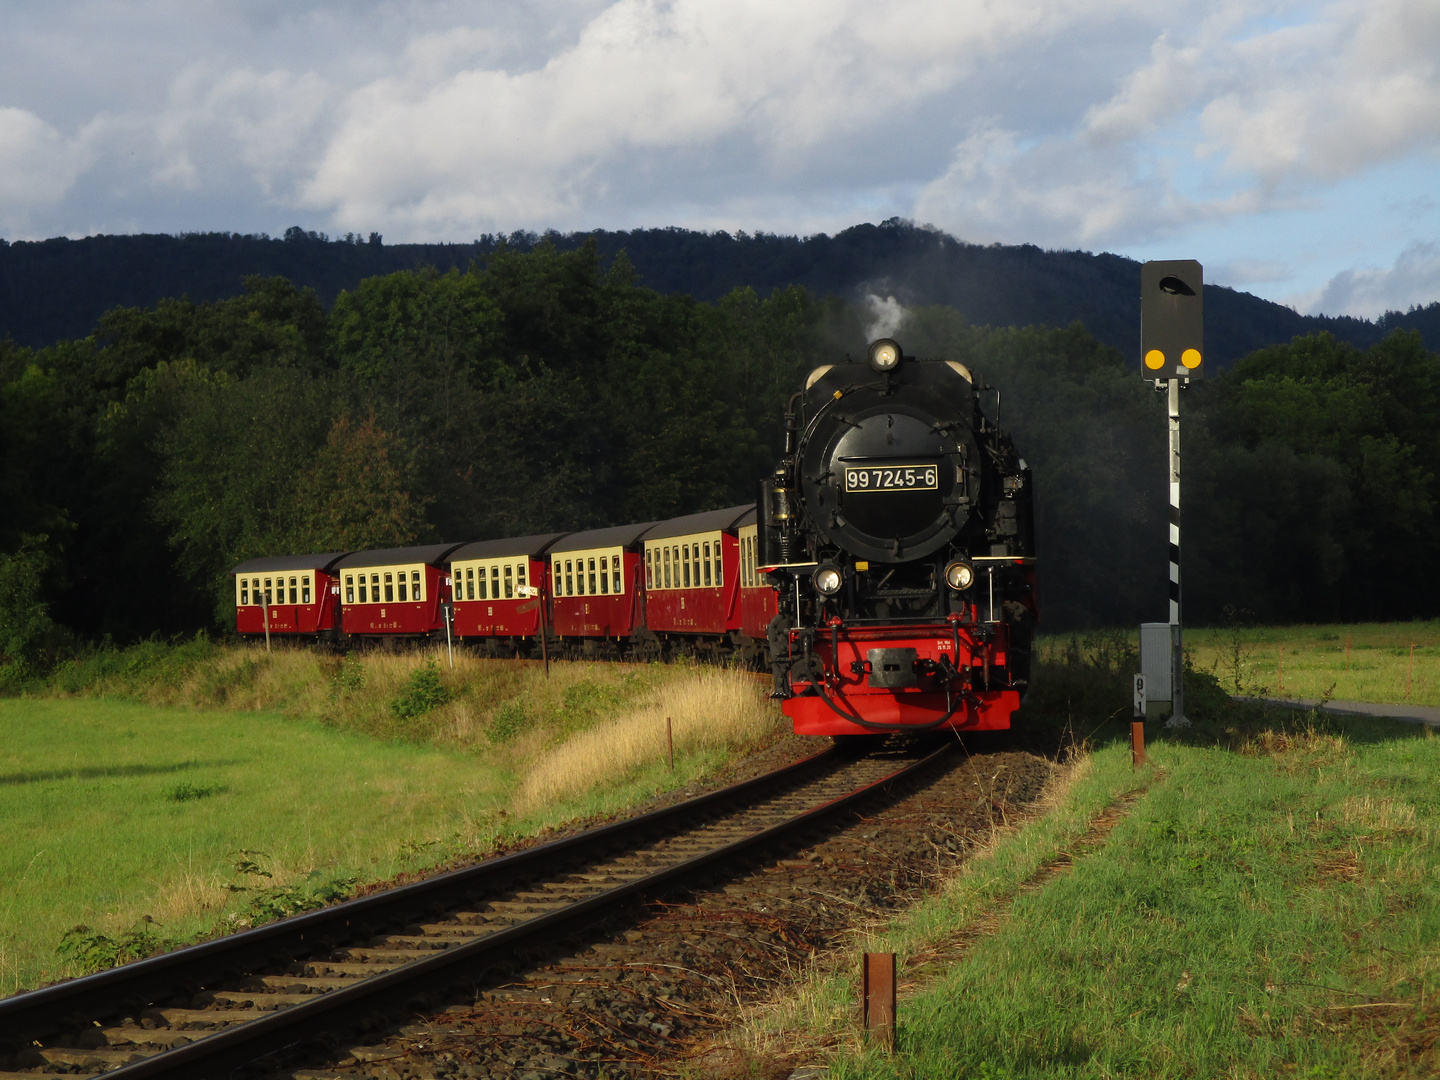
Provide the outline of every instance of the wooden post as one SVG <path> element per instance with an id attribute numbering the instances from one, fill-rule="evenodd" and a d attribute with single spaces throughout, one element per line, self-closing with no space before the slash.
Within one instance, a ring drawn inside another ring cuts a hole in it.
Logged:
<path id="1" fill-rule="evenodd" d="M 896 953 L 864 953 L 862 979 L 863 977 L 862 1001 L 863 1023 L 867 1041 L 890 1052 L 894 1052 L 896 1041 Z"/>
<path id="2" fill-rule="evenodd" d="M 1142 720 L 1134 720 L 1132 724 L 1132 767 L 1137 770 L 1145 764 L 1145 741 L 1144 724 Z"/>
<path id="3" fill-rule="evenodd" d="M 672 773 L 674 770 L 674 755 L 673 736 L 672 717 L 666 716 L 667 740 L 669 768 Z"/>

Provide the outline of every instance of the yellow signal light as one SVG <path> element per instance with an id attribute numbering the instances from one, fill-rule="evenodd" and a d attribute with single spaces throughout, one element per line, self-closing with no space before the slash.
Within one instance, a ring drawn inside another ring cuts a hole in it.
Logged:
<path id="1" fill-rule="evenodd" d="M 1202 357 L 1200 352 L 1193 348 L 1188 348 L 1182 353 L 1181 360 L 1182 364 L 1188 369 L 1193 369 L 1199 367 L 1202 361 Z"/>
<path id="2" fill-rule="evenodd" d="M 1153 370 L 1158 370 L 1164 367 L 1165 363 L 1165 354 L 1160 350 L 1156 349 L 1152 349 L 1145 354 L 1144 361 L 1147 367 Z M 1198 363 L 1198 353 L 1196 353 L 1197 361 Z M 1194 350 L 1189 350 L 1189 352 L 1194 352 Z"/>

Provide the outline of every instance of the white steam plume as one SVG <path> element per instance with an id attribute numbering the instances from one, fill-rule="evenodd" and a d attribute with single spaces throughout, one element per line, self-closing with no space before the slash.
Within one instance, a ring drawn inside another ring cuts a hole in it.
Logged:
<path id="1" fill-rule="evenodd" d="M 866 328 L 867 341 L 872 342 L 880 338 L 891 337 L 896 333 L 906 317 L 908 311 L 893 295 L 882 298 L 877 294 L 871 293 L 866 296 L 865 302 L 869 309 L 872 317 Z"/>

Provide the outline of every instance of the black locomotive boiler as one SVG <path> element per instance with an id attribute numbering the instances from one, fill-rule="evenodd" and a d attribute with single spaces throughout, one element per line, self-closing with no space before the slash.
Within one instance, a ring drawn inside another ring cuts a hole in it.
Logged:
<path id="1" fill-rule="evenodd" d="M 897 341 L 883 338 L 870 346 L 866 363 L 843 362 L 814 369 L 786 409 L 784 458 L 761 489 L 758 562 L 777 589 L 778 609 L 767 638 L 776 695 L 798 734 L 837 735 L 943 728 L 1006 729 L 1027 687 L 1032 636 L 1037 618 L 1031 475 L 1008 435 L 981 410 L 981 388 L 960 362 L 906 357 Z"/>

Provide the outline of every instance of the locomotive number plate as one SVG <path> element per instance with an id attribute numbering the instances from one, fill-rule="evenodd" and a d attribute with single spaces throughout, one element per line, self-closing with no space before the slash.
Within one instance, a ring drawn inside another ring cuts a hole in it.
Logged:
<path id="1" fill-rule="evenodd" d="M 847 492 L 938 490 L 938 466 L 933 465 L 902 465 L 882 467 L 846 467 L 845 472 L 845 488 Z"/>

